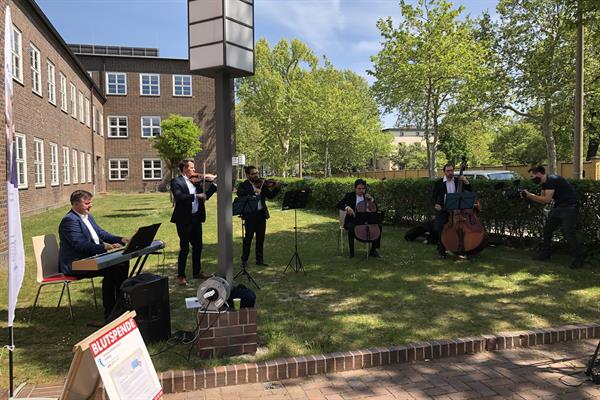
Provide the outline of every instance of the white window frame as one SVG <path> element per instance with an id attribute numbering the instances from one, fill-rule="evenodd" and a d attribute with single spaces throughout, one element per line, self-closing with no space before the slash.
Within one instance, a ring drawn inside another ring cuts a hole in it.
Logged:
<path id="1" fill-rule="evenodd" d="M 34 137 L 34 183 L 36 188 L 45 187 L 45 176 L 44 153 L 44 144 L 43 140 Z"/>
<path id="2" fill-rule="evenodd" d="M 148 181 L 155 180 L 162 180 L 162 160 L 157 158 L 143 158 L 142 161 L 142 180 Z M 147 161 L 152 162 L 151 167 L 146 168 L 145 164 Z M 146 176 L 146 170 L 151 172 L 152 177 L 148 178 Z M 159 162 L 159 166 L 157 167 L 153 164 L 157 161 Z M 158 169 L 159 176 L 154 176 Z"/>
<path id="3" fill-rule="evenodd" d="M 160 74 L 142 73 L 139 74 L 140 80 L 140 96 L 156 97 L 160 96 Z M 151 83 L 152 78 L 156 78 L 158 83 L 152 83 L 144 84 L 143 81 L 144 77 L 149 77 Z M 150 93 L 144 93 L 144 88 L 148 86 Z M 157 88 L 157 93 L 152 93 L 151 94 L 153 88 Z"/>
<path id="4" fill-rule="evenodd" d="M 77 89 L 74 83 L 70 81 L 70 94 L 71 112 L 71 116 L 75 119 L 77 119 Z"/>
<path id="5" fill-rule="evenodd" d="M 78 102 L 79 110 L 79 120 L 82 124 L 85 123 L 84 106 L 84 96 L 82 92 L 80 91 L 78 91 L 78 98 L 79 104 Z"/>
<path id="6" fill-rule="evenodd" d="M 128 138 L 128 116 L 116 116 L 112 115 L 107 117 L 107 138 Z M 119 132 L 121 128 L 125 128 L 125 134 L 123 137 Z M 125 125 L 121 126 L 120 122 L 123 117 L 125 120 Z M 112 128 L 117 130 L 117 134 L 115 136 L 112 132 Z M 114 122 L 110 120 L 115 118 L 116 124 L 112 123 Z"/>
<path id="7" fill-rule="evenodd" d="M 85 101 L 85 115 L 86 125 L 89 127 L 91 127 L 91 118 L 90 105 L 90 101 L 86 96 Z"/>
<path id="8" fill-rule="evenodd" d="M 59 74 L 60 79 L 60 83 L 59 92 L 61 100 L 61 110 L 66 113 L 68 114 L 68 103 L 67 84 L 67 80 L 65 75 L 61 72 Z"/>
<path id="9" fill-rule="evenodd" d="M 43 96 L 42 84 L 41 69 L 41 54 L 39 49 L 31 42 L 29 47 L 30 53 L 30 65 L 32 81 L 32 91 L 40 96 Z"/>
<path id="10" fill-rule="evenodd" d="M 11 48 L 13 65 L 13 79 L 23 84 L 23 66 L 22 43 L 22 34 L 20 30 L 13 25 L 12 29 Z"/>
<path id="11" fill-rule="evenodd" d="M 86 182 L 86 161 L 85 154 L 82 150 L 80 153 L 80 183 L 82 183 L 82 184 Z"/>
<path id="12" fill-rule="evenodd" d="M 103 120 L 103 113 L 98 110 L 99 116 L 99 132 L 100 136 L 104 136 L 104 134 L 103 127 L 104 129 Z"/>
<path id="13" fill-rule="evenodd" d="M 88 152 L 86 156 L 87 166 L 87 181 L 88 183 L 92 183 L 92 173 L 91 154 L 89 153 Z"/>
<path id="14" fill-rule="evenodd" d="M 56 82 L 55 65 L 49 60 L 47 60 L 47 76 L 48 96 L 48 100 L 51 104 L 56 105 Z"/>
<path id="15" fill-rule="evenodd" d="M 140 133 L 142 138 L 151 138 L 156 136 L 160 136 L 162 132 L 161 125 L 161 117 L 159 116 L 142 116 L 140 120 L 140 124 L 141 128 Z M 149 125 L 145 125 L 144 119 L 150 119 L 151 123 L 154 118 L 158 118 L 158 126 L 153 125 L 152 123 Z M 146 128 L 150 129 L 150 135 L 144 135 L 144 128 Z M 152 134 L 154 129 L 158 129 L 158 134 L 156 135 Z"/>
<path id="16" fill-rule="evenodd" d="M 72 156 L 71 157 L 72 165 L 71 163 L 72 169 L 72 182 L 73 184 L 77 184 L 79 180 L 78 177 L 78 153 L 76 149 L 72 149 L 71 152 Z"/>
<path id="17" fill-rule="evenodd" d="M 108 166 L 109 174 L 108 176 L 110 181 L 125 181 L 129 176 L 129 159 L 123 158 L 108 159 Z M 110 165 L 113 161 L 118 162 L 118 167 L 114 168 Z M 118 178 L 113 178 L 112 175 L 113 170 L 118 172 Z M 126 163 L 126 167 L 124 167 L 120 164 L 123 162 Z M 122 174 L 123 170 L 126 174 L 123 178 Z"/>
<path id="18" fill-rule="evenodd" d="M 92 128 L 93 132 L 97 132 L 97 110 L 95 106 L 92 106 Z"/>
<path id="19" fill-rule="evenodd" d="M 180 75 L 173 75 L 172 81 L 173 85 L 173 96 L 176 97 L 192 97 L 193 93 L 192 75 L 184 75 L 178 74 Z M 176 94 L 176 87 L 180 87 L 183 93 L 183 87 L 184 89 L 187 85 L 182 84 L 178 85 L 176 85 L 176 78 L 178 77 L 184 78 L 189 78 L 190 80 L 189 89 L 190 87 L 190 94 L 188 95 L 184 94 Z"/>
<path id="20" fill-rule="evenodd" d="M 69 185 L 70 183 L 70 161 L 69 163 L 70 155 L 70 151 L 69 147 L 63 145 L 62 149 L 63 161 L 62 165 L 63 169 L 63 184 L 65 185 Z"/>
<path id="21" fill-rule="evenodd" d="M 106 95 L 123 96 L 127 96 L 127 73 L 121 72 L 106 72 Z M 119 76 L 124 76 L 124 82 L 125 83 L 121 84 L 117 82 Z M 114 76 L 116 80 L 114 84 L 111 84 L 110 81 L 111 76 Z M 115 84 L 115 92 L 110 92 L 110 86 Z M 124 93 L 119 93 L 119 89 L 120 85 L 124 87 Z"/>
<path id="22" fill-rule="evenodd" d="M 51 186 L 57 186 L 61 183 L 59 182 L 58 167 L 58 145 L 55 143 L 49 142 L 50 152 L 50 168 Z"/>
<path id="23" fill-rule="evenodd" d="M 28 187 L 27 170 L 27 157 L 26 140 L 26 136 L 22 134 L 15 132 L 15 140 L 14 144 L 15 146 L 14 152 L 16 160 L 18 188 L 20 189 L 24 189 Z M 22 155 L 20 157 L 19 152 L 22 151 Z M 18 144 L 21 143 L 21 146 Z"/>

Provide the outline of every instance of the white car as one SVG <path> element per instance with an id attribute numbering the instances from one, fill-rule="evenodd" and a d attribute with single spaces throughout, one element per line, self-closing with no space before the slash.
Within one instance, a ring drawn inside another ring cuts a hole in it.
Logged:
<path id="1" fill-rule="evenodd" d="M 465 170 L 462 174 L 471 180 L 514 180 L 521 179 L 520 175 L 513 171 L 507 170 Z"/>

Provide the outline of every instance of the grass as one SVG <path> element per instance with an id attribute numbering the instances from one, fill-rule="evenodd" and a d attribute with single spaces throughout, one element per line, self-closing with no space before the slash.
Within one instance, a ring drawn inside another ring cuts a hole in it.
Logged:
<path id="1" fill-rule="evenodd" d="M 307 275 L 283 271 L 293 252 L 293 211 L 281 212 L 273 203 L 267 229 L 265 257 L 270 267 L 254 267 L 251 254 L 250 272 L 263 288 L 257 292 L 259 354 L 254 358 L 245 357 L 220 360 L 184 359 L 188 348 L 180 346 L 152 358 L 157 370 L 200 368 L 204 366 L 290 356 L 376 347 L 439 338 L 449 338 L 501 331 L 596 321 L 600 310 L 600 270 L 588 267 L 574 271 L 564 268 L 569 260 L 566 255 L 559 256 L 551 263 L 530 262 L 531 252 L 504 247 L 487 248 L 476 258 L 460 261 L 436 259 L 433 246 L 403 241 L 404 228 L 387 226 L 383 228 L 381 258 L 364 260 L 364 247 L 357 243 L 357 256 L 352 260 L 339 255 L 337 248 L 338 227 L 337 212 L 298 211 L 299 251 Z M 27 380 L 38 383 L 61 381 L 68 371 L 73 345 L 94 330 L 86 325 L 101 320 L 101 311 L 94 310 L 89 282 L 75 283 L 72 289 L 75 320 L 69 321 L 66 305 L 54 312 L 60 286 L 44 288 L 34 320 L 28 322 L 29 313 L 37 288 L 31 241 L 32 236 L 55 232 L 68 206 L 22 219 L 27 258 L 27 269 L 16 312 L 15 331 L 15 374 L 17 383 Z M 178 242 L 174 224 L 169 223 L 171 208 L 168 194 L 112 194 L 95 199 L 93 214 L 104 229 L 117 234 L 131 235 L 137 226 L 163 222 L 157 236 L 166 242 L 165 266 L 158 265 L 156 257 L 148 259 L 146 271 L 164 274 L 170 278 L 170 295 L 173 331 L 194 329 L 194 313 L 184 307 L 184 297 L 195 296 L 196 286 L 181 288 L 174 285 Z M 208 201 L 208 220 L 204 227 L 203 270 L 210 272 L 217 271 L 216 199 Z M 241 249 L 241 229 L 239 220 L 234 218 L 234 228 L 236 272 Z M 0 387 L 8 386 L 8 356 L 4 350 L 0 363 Z M 0 295 L 6 300 L 6 271 L 2 271 L 0 278 Z M 3 303 L 0 311 L 1 327 L 6 328 L 6 307 Z M 151 355 L 163 348 L 162 343 L 149 346 Z"/>

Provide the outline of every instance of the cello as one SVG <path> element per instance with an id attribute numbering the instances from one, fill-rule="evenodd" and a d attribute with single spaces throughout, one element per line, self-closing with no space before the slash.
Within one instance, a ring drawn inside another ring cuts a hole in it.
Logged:
<path id="1" fill-rule="evenodd" d="M 487 243 L 487 235 L 483 226 L 478 217 L 478 204 L 474 208 L 450 210 L 448 222 L 444 226 L 440 239 L 447 250 L 457 255 L 463 256 L 477 254 L 484 248 Z M 467 166 L 466 158 L 463 155 L 461 164 L 459 178 L 463 173 Z M 459 179 L 457 184 L 456 193 L 463 193 L 463 181 Z"/>
<path id="2" fill-rule="evenodd" d="M 372 243 L 381 237 L 381 229 L 379 224 L 368 223 L 368 220 L 361 224 L 359 214 L 372 213 L 377 213 L 377 207 L 373 199 L 369 194 L 365 193 L 364 200 L 358 203 L 355 210 L 356 214 L 355 218 L 359 220 L 355 222 L 354 231 L 354 235 L 357 240 L 361 242 Z"/>

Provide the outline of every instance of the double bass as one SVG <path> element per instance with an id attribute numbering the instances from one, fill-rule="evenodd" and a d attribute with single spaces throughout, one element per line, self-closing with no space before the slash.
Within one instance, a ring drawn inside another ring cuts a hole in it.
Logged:
<path id="1" fill-rule="evenodd" d="M 443 229 L 440 240 L 441 240 L 446 249 L 457 255 L 471 255 L 479 253 L 485 246 L 487 242 L 487 235 L 483 226 L 478 217 L 478 204 L 474 208 L 468 209 L 458 209 L 449 211 L 449 218 Z M 466 158 L 463 155 L 461 164 L 459 178 L 463 173 L 467 166 Z M 463 193 L 463 182 L 459 179 L 457 184 L 456 193 Z"/>

